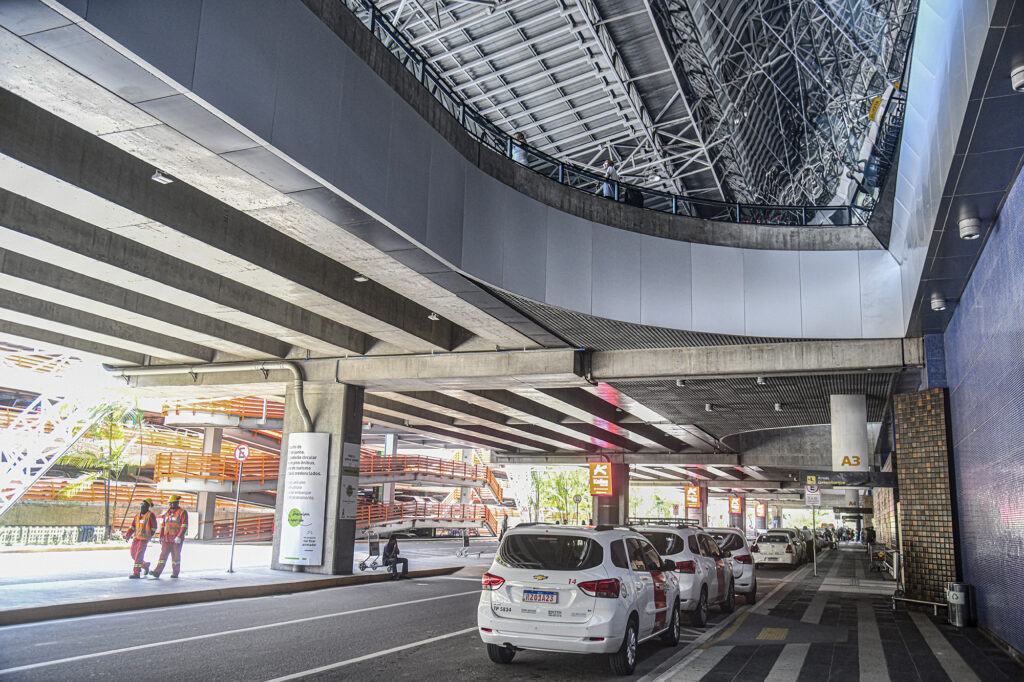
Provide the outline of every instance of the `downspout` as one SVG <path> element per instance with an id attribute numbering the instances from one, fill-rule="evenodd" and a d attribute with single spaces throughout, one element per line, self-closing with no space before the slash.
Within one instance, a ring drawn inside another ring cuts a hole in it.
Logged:
<path id="1" fill-rule="evenodd" d="M 296 405 L 306 432 L 313 432 L 313 424 L 303 398 L 303 373 L 296 363 L 291 361 L 278 360 L 271 361 L 234 362 L 228 363 L 189 365 L 175 365 L 123 368 L 104 365 L 104 369 L 110 372 L 112 376 L 122 378 L 145 376 L 213 373 L 257 370 L 265 373 L 272 370 L 285 370 L 291 372 Z"/>

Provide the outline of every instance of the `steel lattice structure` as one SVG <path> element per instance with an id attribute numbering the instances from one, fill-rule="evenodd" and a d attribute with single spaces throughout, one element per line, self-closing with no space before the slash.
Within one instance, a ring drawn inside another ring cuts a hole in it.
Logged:
<path id="1" fill-rule="evenodd" d="M 507 133 L 522 132 L 532 148 L 596 170 L 604 158 L 614 159 L 624 180 L 637 184 L 708 199 L 763 204 L 851 203 L 877 130 L 869 116 L 874 98 L 887 96 L 903 73 L 914 25 L 915 0 L 528 0 L 380 0 L 375 3 L 466 103 Z"/>

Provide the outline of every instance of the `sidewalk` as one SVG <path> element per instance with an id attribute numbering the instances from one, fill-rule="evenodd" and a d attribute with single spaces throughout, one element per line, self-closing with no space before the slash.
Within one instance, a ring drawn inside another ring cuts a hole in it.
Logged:
<path id="1" fill-rule="evenodd" d="M 122 553 L 105 549 L 23 553 L 5 553 L 0 564 L 0 625 L 228 599 L 246 598 L 387 580 L 391 578 L 384 569 L 360 571 L 357 562 L 366 556 L 366 544 L 357 543 L 352 576 L 331 576 L 270 570 L 271 549 L 269 544 L 235 546 L 235 573 L 228 573 L 229 545 L 193 542 L 187 544 L 183 552 L 181 578 L 171 580 L 167 570 L 160 580 L 149 578 L 130 581 L 131 561 L 126 547 Z M 410 577 L 421 577 L 452 573 L 490 563 L 494 549 L 480 557 L 457 558 L 454 551 L 461 545 L 457 541 L 424 543 L 403 541 L 402 552 L 410 560 Z M 151 549 L 146 558 L 153 564 L 160 554 Z"/>
<path id="2" fill-rule="evenodd" d="M 1024 671 L 975 628 L 957 630 L 945 623 L 943 609 L 940 619 L 902 607 L 893 613 L 890 596 L 895 588 L 894 581 L 868 571 L 868 559 L 862 545 L 850 545 L 825 554 L 819 562 L 817 578 L 809 565 L 795 571 L 793 577 L 752 608 L 741 610 L 724 630 L 692 644 L 645 678 L 642 682 L 743 680 L 856 681 L 918 680 L 922 682 L 985 680 L 1021 680 Z"/>

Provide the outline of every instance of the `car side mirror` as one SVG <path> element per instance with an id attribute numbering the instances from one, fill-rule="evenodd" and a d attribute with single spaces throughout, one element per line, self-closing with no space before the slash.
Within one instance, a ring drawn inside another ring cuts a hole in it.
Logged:
<path id="1" fill-rule="evenodd" d="M 668 572 L 675 571 L 676 565 L 674 561 L 670 559 L 664 559 L 662 566 L 662 571 L 666 571 Z"/>

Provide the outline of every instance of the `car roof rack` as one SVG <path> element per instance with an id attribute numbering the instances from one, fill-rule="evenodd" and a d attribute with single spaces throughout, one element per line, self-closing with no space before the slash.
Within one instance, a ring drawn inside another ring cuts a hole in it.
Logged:
<path id="1" fill-rule="evenodd" d="M 633 517 L 629 517 L 629 526 L 666 526 L 679 529 L 688 528 L 704 530 L 697 520 L 676 518 Z"/>

